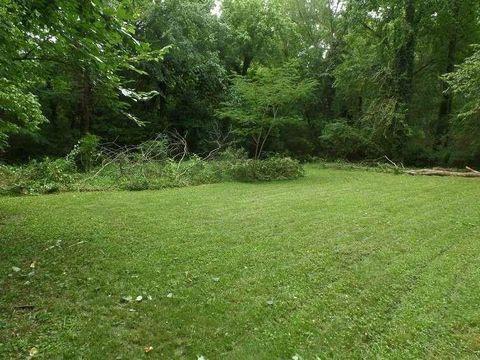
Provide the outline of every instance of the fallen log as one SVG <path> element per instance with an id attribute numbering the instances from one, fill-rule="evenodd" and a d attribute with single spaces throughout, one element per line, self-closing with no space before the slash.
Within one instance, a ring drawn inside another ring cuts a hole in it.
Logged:
<path id="1" fill-rule="evenodd" d="M 411 175 L 437 176 L 449 176 L 468 177 L 472 178 L 476 177 L 480 177 L 480 172 L 473 169 L 469 167 L 465 167 L 467 171 L 464 172 L 460 171 L 455 171 L 442 168 L 425 169 L 415 170 L 408 170 L 404 172 Z"/>

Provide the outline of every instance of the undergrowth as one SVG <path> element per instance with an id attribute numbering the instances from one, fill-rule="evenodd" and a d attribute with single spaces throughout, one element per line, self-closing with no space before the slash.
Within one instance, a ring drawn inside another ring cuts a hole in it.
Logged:
<path id="1" fill-rule="evenodd" d="M 243 150 L 228 148 L 209 159 L 200 158 L 197 154 L 189 154 L 185 151 L 178 152 L 164 137 L 143 143 L 135 147 L 117 149 L 99 148 L 96 140 L 90 137 L 87 141 L 82 139 L 66 158 L 35 160 L 20 166 L 0 165 L 0 194 L 9 195 L 45 194 L 66 191 L 84 191 L 125 190 L 136 191 L 180 187 L 229 181 L 245 181 L 250 182 L 294 179 L 303 176 L 303 169 L 299 162 L 290 158 L 280 157 L 273 157 L 262 160 L 249 160 Z"/>

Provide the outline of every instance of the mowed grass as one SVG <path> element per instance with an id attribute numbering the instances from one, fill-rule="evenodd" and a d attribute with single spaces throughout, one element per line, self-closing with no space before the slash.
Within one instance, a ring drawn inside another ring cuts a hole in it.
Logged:
<path id="1" fill-rule="evenodd" d="M 256 184 L 227 183 L 161 191 L 129 192 L 73 193 L 38 197 L 0 198 L 0 358 L 25 358 L 34 346 L 38 351 L 37 358 L 134 359 L 197 359 L 200 355 L 208 359 L 343 359 L 455 359 L 480 357 L 480 181 L 473 179 L 413 177 L 360 171 L 327 170 L 309 166 L 306 177 L 297 181 Z M 143 296 L 143 301 L 121 302 L 123 296 Z M 152 352 L 143 353 L 146 346 L 153 346 Z"/>

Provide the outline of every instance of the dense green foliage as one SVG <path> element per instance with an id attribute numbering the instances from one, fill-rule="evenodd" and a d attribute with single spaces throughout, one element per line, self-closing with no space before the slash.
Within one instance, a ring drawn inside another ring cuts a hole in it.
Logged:
<path id="1" fill-rule="evenodd" d="M 0 201 L 0 359 L 27 358 L 32 347 L 38 349 L 38 358 L 143 359 L 265 359 L 477 359 L 479 350 L 479 269 L 480 189 L 475 179 L 413 177 L 357 171 L 320 170 L 309 165 L 306 176 L 296 181 L 259 184 L 226 183 L 161 191 L 129 192 L 69 193 L 40 197 L 4 198 Z M 150 354 L 144 354 L 144 347 L 154 347 Z"/>
<path id="2" fill-rule="evenodd" d="M 270 153 L 281 153 L 304 159 L 314 156 L 357 160 L 386 156 L 407 164 L 480 165 L 480 130 L 478 92 L 480 80 L 479 50 L 474 44 L 480 44 L 480 3 L 476 0 L 313 0 L 309 1 L 287 0 L 166 0 L 162 1 L 104 0 L 80 1 L 0 0 L 0 149 L 3 160 L 15 162 L 46 156 L 65 156 L 83 135 L 92 132 L 104 142 L 116 141 L 120 145 L 138 144 L 170 128 L 186 135 L 191 153 L 203 154 L 211 151 L 215 138 L 212 133 L 221 133 L 247 150 L 251 157 L 259 158 Z"/>
<path id="3" fill-rule="evenodd" d="M 259 181 L 285 180 L 298 178 L 303 176 L 303 169 L 298 162 L 289 158 L 273 157 L 265 160 L 249 159 L 239 163 L 233 167 L 233 178 L 237 180 L 250 182 Z"/>

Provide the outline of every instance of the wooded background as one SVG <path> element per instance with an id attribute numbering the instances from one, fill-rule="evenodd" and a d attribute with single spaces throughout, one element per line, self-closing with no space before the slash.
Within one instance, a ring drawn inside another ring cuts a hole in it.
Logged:
<path id="1" fill-rule="evenodd" d="M 213 133 L 228 134 L 253 157 L 275 152 L 307 160 L 316 157 L 356 160 L 373 159 L 384 156 L 411 165 L 480 166 L 480 47 L 480 4 L 478 0 L 225 0 L 163 0 L 0 0 L 0 137 L 1 157 L 4 161 L 17 162 L 45 156 L 65 156 L 85 133 L 93 133 L 106 142 L 114 141 L 120 144 L 137 144 L 172 128 L 186 136 L 192 152 L 208 152 Z"/>

